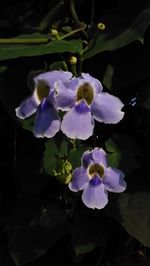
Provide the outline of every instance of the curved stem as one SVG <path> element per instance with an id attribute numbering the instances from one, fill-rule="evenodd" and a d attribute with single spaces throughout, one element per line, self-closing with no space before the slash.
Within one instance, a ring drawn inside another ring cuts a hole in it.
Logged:
<path id="1" fill-rule="evenodd" d="M 74 22 L 76 27 L 80 27 L 81 25 L 80 21 L 77 15 L 75 8 L 75 1 L 74 0 L 70 0 L 70 11 Z"/>

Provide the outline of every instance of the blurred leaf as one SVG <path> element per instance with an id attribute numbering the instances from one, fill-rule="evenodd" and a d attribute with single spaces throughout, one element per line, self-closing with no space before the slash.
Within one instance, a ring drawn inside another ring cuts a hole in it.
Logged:
<path id="1" fill-rule="evenodd" d="M 44 159 L 43 157 L 44 163 L 44 169 L 48 174 L 52 175 L 54 174 L 54 170 L 56 171 L 60 168 L 62 163 L 62 159 L 67 156 L 68 149 L 68 145 L 67 140 L 60 140 L 60 137 L 56 137 L 54 141 L 54 139 L 50 139 L 46 142 L 45 146 Z"/>
<path id="2" fill-rule="evenodd" d="M 35 115 L 32 116 L 23 120 L 20 119 L 19 121 L 21 124 L 22 128 L 23 128 L 29 131 L 33 132 L 34 123 L 35 117 Z"/>
<path id="3" fill-rule="evenodd" d="M 54 173 L 53 171 L 57 169 L 58 165 L 58 158 L 60 154 L 59 150 L 56 144 L 54 139 L 50 139 L 46 142 L 45 146 L 45 150 L 43 159 L 44 165 L 44 169 L 48 174 L 53 175 Z"/>
<path id="4" fill-rule="evenodd" d="M 109 89 L 110 89 L 112 85 L 112 81 L 114 72 L 114 69 L 112 65 L 108 64 L 107 67 L 105 74 L 103 78 L 103 84 Z"/>
<path id="5" fill-rule="evenodd" d="M 67 65 L 65 61 L 58 61 L 53 63 L 49 66 L 49 70 L 51 71 L 56 70 L 60 70 L 60 69 L 64 71 L 68 71 L 68 69 Z"/>
<path id="6" fill-rule="evenodd" d="M 117 146 L 111 139 L 109 139 L 105 142 L 106 150 L 107 154 L 108 166 L 115 167 L 117 167 L 119 164 L 121 156 L 121 154 L 118 147 Z"/>
<path id="7" fill-rule="evenodd" d="M 107 227 L 106 216 L 105 218 L 99 213 L 100 214 L 93 216 L 95 215 L 91 214 L 89 210 L 82 210 L 82 213 L 78 214 L 75 218 L 75 219 L 71 225 L 69 230 L 72 238 L 72 241 L 75 252 L 77 256 L 88 253 L 94 249 L 97 245 L 100 246 L 105 246 L 107 242 L 109 233 L 109 231 Z"/>
<path id="8" fill-rule="evenodd" d="M 7 66 L 0 66 L 0 75 L 4 73 L 2 72 L 5 72 L 7 70 Z"/>
<path id="9" fill-rule="evenodd" d="M 60 149 L 61 155 L 62 157 L 66 155 L 68 152 L 68 145 L 67 141 L 63 140 L 60 145 Z"/>
<path id="10" fill-rule="evenodd" d="M 40 24 L 38 28 L 41 32 L 42 31 L 46 29 L 52 25 L 56 20 L 61 19 L 62 13 L 64 18 L 64 12 L 61 11 L 64 11 L 64 2 L 65 1 L 61 0 L 55 2 L 55 6 L 51 7 L 47 14 L 45 16 L 40 23 Z"/>
<path id="11" fill-rule="evenodd" d="M 62 53 L 66 52 L 75 53 L 80 53 L 82 49 L 82 42 L 79 40 L 72 40 L 68 41 L 62 40 L 53 40 L 47 44 L 29 45 L 5 45 L 0 45 L 0 61 L 17 58 L 20 57 L 25 57 L 41 55 L 56 53 Z M 32 38 L 32 35 L 29 37 Z"/>
<path id="12" fill-rule="evenodd" d="M 122 224 L 128 232 L 140 241 L 144 245 L 148 247 L 150 247 L 150 213 L 149 209 L 150 203 L 150 193 L 148 192 L 138 192 L 134 193 L 124 193 L 120 196 L 119 201 L 119 210 L 121 217 L 121 222 Z"/>
<path id="13" fill-rule="evenodd" d="M 134 170 L 140 166 L 141 166 L 141 159 L 143 155 L 143 150 L 139 143 L 136 140 L 131 134 L 127 133 L 114 133 L 111 138 L 113 142 L 118 148 L 121 154 L 119 165 L 119 167 L 126 175 L 131 174 Z M 118 153 L 118 157 L 120 156 Z M 116 156 L 117 158 L 117 155 Z M 113 159 L 113 156 L 112 157 Z"/>
<path id="14" fill-rule="evenodd" d="M 9 246 L 10 252 L 17 266 L 22 266 L 27 264 L 31 262 L 46 252 L 49 247 L 53 245 L 64 235 L 66 228 L 66 217 L 65 212 L 57 200 L 52 199 L 49 205 L 45 209 L 42 205 L 42 202 L 35 197 L 23 196 L 17 203 L 14 208 L 7 217 L 6 224 L 8 235 Z"/>
<path id="15" fill-rule="evenodd" d="M 76 247 L 75 246 L 75 250 L 76 256 L 77 256 L 91 252 L 95 247 L 96 249 L 96 244 L 92 242 L 91 242 L 84 244 L 80 246 L 80 245 Z"/>
<path id="16" fill-rule="evenodd" d="M 137 96 L 138 107 L 140 105 L 142 107 L 148 110 L 150 110 L 150 78 L 145 80 L 141 83 L 143 84 L 140 84 Z"/>
<path id="17" fill-rule="evenodd" d="M 116 52 L 115 51 L 111 53 L 111 56 L 108 56 L 108 60 L 105 60 L 106 65 L 105 66 L 105 70 L 103 74 L 102 81 L 103 83 L 107 88 L 112 90 L 115 94 L 119 93 L 122 98 L 122 100 L 126 101 L 126 99 L 130 99 L 132 96 L 134 92 L 134 90 L 137 90 L 139 85 L 141 88 L 141 92 L 143 88 L 144 90 L 145 84 L 145 80 L 150 78 L 150 73 L 150 61 L 149 46 L 144 44 L 144 45 L 138 41 L 120 49 Z"/>
<path id="18" fill-rule="evenodd" d="M 141 12 L 134 20 L 130 21 L 130 25 L 129 22 L 129 18 L 122 15 L 118 15 L 114 13 L 109 17 L 109 15 L 107 15 L 103 17 L 101 15 L 101 21 L 106 25 L 106 29 L 103 31 L 97 30 L 96 40 L 94 42 L 91 48 L 85 53 L 84 58 L 85 59 L 87 59 L 95 55 L 104 51 L 112 51 L 127 45 L 132 42 L 138 40 L 142 42 L 144 38 L 144 34 L 150 22 L 150 8 L 145 9 L 141 11 Z"/>
<path id="19" fill-rule="evenodd" d="M 69 158 L 68 156 L 70 163 L 71 163 L 73 168 L 79 167 L 81 164 L 81 159 L 82 155 L 85 150 L 83 146 L 81 145 L 80 147 L 76 148 L 74 148 L 74 149 L 70 151 Z"/>

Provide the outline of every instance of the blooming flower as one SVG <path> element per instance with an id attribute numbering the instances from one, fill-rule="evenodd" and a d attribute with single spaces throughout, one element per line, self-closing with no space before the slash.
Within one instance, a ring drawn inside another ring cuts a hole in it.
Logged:
<path id="1" fill-rule="evenodd" d="M 102 85 L 99 80 L 94 78 L 88 74 L 82 73 L 81 77 L 75 78 L 73 77 L 70 81 L 64 82 L 61 80 L 57 80 L 54 85 L 55 91 L 54 97 L 58 110 L 66 111 L 62 121 L 61 130 L 70 138 L 76 139 L 76 138 L 84 140 L 88 138 L 93 134 L 94 124 L 94 119 L 100 122 L 116 124 L 123 118 L 124 114 L 121 110 L 123 105 L 119 98 L 102 91 L 103 90 Z"/>
<path id="2" fill-rule="evenodd" d="M 60 129 L 60 118 L 59 118 L 55 107 L 54 96 L 54 84 L 56 80 L 62 80 L 60 81 L 65 82 L 69 81 L 72 76 L 73 75 L 69 72 L 59 71 L 53 71 L 49 72 L 46 72 L 37 76 L 34 78 L 34 82 L 35 86 L 34 91 L 31 96 L 26 99 L 21 103 L 19 107 L 16 108 L 16 114 L 18 118 L 24 119 L 32 115 L 36 112 L 34 130 L 34 135 L 37 137 L 44 137 L 44 136 L 49 138 L 54 136 Z"/>
<path id="3" fill-rule="evenodd" d="M 73 176 L 72 180 L 69 184 L 69 189 L 75 192 L 83 190 L 82 196 L 82 200 L 85 205 L 90 208 L 95 208 L 100 209 L 104 208 L 108 201 L 108 191 L 118 193 L 123 192 L 126 188 L 126 183 L 123 178 L 124 178 L 124 174 L 120 170 L 111 167 L 107 167 L 107 163 L 106 154 L 104 150 L 97 147 L 90 151 L 84 151 L 81 161 L 81 166 L 77 168 L 73 171 Z"/>

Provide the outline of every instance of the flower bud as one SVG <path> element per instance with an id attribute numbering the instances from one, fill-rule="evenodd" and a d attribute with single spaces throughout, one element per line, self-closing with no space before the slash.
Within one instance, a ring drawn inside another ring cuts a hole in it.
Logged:
<path id="1" fill-rule="evenodd" d="M 77 57 L 73 56 L 72 55 L 69 59 L 69 63 L 73 65 L 77 63 Z"/>
<path id="2" fill-rule="evenodd" d="M 104 31 L 106 27 L 104 23 L 98 23 L 97 27 L 98 29 L 103 31 L 103 29 Z"/>

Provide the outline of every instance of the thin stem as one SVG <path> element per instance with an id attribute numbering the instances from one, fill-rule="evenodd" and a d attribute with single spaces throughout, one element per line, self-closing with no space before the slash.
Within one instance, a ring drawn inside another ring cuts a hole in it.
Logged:
<path id="1" fill-rule="evenodd" d="M 83 58 L 81 54 L 79 64 L 79 72 L 78 70 L 79 76 L 81 76 L 83 64 Z"/>
<path id="2" fill-rule="evenodd" d="M 92 26 L 94 22 L 93 23 L 94 19 L 94 0 L 92 0 L 91 11 L 91 17 L 90 26 Z"/>
<path id="3" fill-rule="evenodd" d="M 73 73 L 73 76 L 77 77 L 78 75 L 77 76 L 76 64 L 70 64 L 72 75 Z"/>
<path id="4" fill-rule="evenodd" d="M 66 34 L 59 38 L 62 40 L 68 37 L 73 35 L 78 32 L 83 31 L 85 28 L 85 26 L 83 27 L 82 28 L 80 24 L 80 28 L 77 29 L 70 32 Z"/>
<path id="5" fill-rule="evenodd" d="M 77 15 L 75 8 L 75 1 L 74 0 L 70 0 L 70 10 L 73 20 L 75 24 L 75 26 L 80 27 L 81 25 L 80 21 Z"/>
<path id="6" fill-rule="evenodd" d="M 49 39 L 48 38 L 44 38 L 34 39 L 35 38 L 31 39 L 23 39 L 11 38 L 9 39 L 0 39 L 0 44 L 41 44 L 48 43 L 49 41 Z"/>

